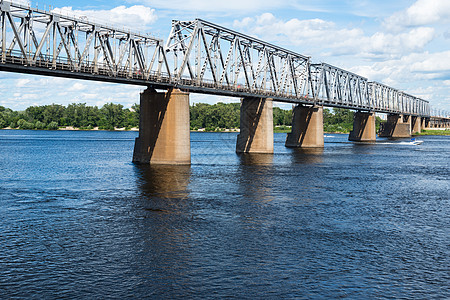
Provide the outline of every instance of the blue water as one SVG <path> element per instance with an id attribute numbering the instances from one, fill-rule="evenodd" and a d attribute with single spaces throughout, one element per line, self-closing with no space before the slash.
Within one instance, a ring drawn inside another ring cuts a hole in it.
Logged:
<path id="1" fill-rule="evenodd" d="M 380 140 L 374 145 L 348 144 L 346 135 L 333 135 L 325 138 L 324 150 L 292 150 L 284 147 L 285 134 L 275 134 L 275 155 L 235 155 L 236 133 L 191 133 L 192 165 L 157 167 L 133 165 L 131 161 L 136 132 L 14 131 L 0 130 L 0 298 L 177 298 L 324 298 L 393 298 L 444 299 L 450 296 L 450 137 L 419 137 L 425 142 L 417 147 L 401 141 Z"/>

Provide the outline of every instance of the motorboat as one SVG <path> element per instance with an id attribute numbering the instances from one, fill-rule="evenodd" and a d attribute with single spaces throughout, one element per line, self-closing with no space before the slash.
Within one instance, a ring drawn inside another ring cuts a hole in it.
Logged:
<path id="1" fill-rule="evenodd" d="M 419 140 L 414 139 L 416 138 L 412 138 L 410 142 L 410 144 L 417 145 L 419 145 L 423 143 L 423 141 Z"/>

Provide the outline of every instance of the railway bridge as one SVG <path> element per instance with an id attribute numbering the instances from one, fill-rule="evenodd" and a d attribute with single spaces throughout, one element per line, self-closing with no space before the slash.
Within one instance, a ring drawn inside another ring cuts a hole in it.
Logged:
<path id="1" fill-rule="evenodd" d="M 450 115 L 432 116 L 429 102 L 404 92 L 326 63 L 315 64 L 311 62 L 311 58 L 209 22 L 199 19 L 191 21 L 173 21 L 170 34 L 166 42 L 151 36 L 100 24 L 81 18 L 67 16 L 3 0 L 0 4 L 0 16 L 1 32 L 0 71 L 14 72 L 136 85 L 148 87 L 140 96 L 140 131 L 135 143 L 133 161 L 143 163 L 166 164 L 190 164 L 189 93 L 200 93 L 241 98 L 240 132 L 237 138 L 236 151 L 247 153 L 273 153 L 273 134 L 272 105 L 274 101 L 294 104 L 292 132 L 287 135 L 286 147 L 323 147 L 323 107 L 335 107 L 355 110 L 354 126 L 348 140 L 359 142 L 372 142 L 376 141 L 375 114 L 387 114 L 387 120 L 382 127 L 380 136 L 395 137 L 407 137 L 427 126 L 449 127 Z"/>

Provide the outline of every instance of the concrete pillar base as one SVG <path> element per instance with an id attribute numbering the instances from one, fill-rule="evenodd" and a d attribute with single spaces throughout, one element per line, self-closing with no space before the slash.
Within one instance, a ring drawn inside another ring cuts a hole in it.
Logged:
<path id="1" fill-rule="evenodd" d="M 411 122 L 412 134 L 420 133 L 422 129 L 422 118 L 418 116 L 415 116 L 411 117 Z"/>
<path id="2" fill-rule="evenodd" d="M 171 89 L 164 93 L 159 93 L 154 90 L 149 88 L 142 93 L 140 97 L 140 120 L 139 137 L 136 138 L 133 157 L 133 162 L 140 163 L 180 165 L 190 164 L 191 160 L 190 155 L 190 130 L 189 107 L 189 94 L 177 90 Z"/>
<path id="3" fill-rule="evenodd" d="M 424 130 L 428 128 L 429 128 L 429 123 L 427 119 L 428 118 L 422 117 L 421 120 L 421 129 Z"/>
<path id="4" fill-rule="evenodd" d="M 356 112 L 354 116 L 353 130 L 349 133 L 349 140 L 359 142 L 376 142 L 376 125 L 375 121 L 376 119 L 374 113 L 364 112 Z"/>
<path id="5" fill-rule="evenodd" d="M 240 121 L 240 132 L 237 137 L 236 148 L 236 153 L 273 153 L 274 146 L 273 133 L 273 106 L 272 99 L 249 98 L 245 98 L 241 100 Z"/>
<path id="6" fill-rule="evenodd" d="M 410 117 L 408 121 L 404 121 L 403 115 L 390 114 L 392 115 L 388 115 L 386 122 L 381 123 L 381 126 L 379 134 L 380 137 L 401 138 L 411 137 L 411 128 Z"/>
<path id="7" fill-rule="evenodd" d="M 293 117 L 291 133 L 288 133 L 285 146 L 293 148 L 301 147 L 305 148 L 324 147 L 323 117 L 323 107 L 310 107 L 298 105 L 293 109 Z"/>

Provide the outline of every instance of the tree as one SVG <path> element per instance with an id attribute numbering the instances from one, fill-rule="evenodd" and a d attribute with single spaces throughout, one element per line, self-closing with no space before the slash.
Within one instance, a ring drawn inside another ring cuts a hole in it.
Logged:
<path id="1" fill-rule="evenodd" d="M 25 111 L 25 114 L 29 122 L 35 122 L 37 121 L 44 122 L 44 117 L 43 112 L 45 108 L 44 106 L 30 106 L 32 107 L 28 107 Z"/>
<path id="2" fill-rule="evenodd" d="M 112 130 L 116 127 L 123 127 L 124 120 L 124 116 L 123 105 L 120 104 L 106 103 L 100 110 L 101 115 L 99 123 L 100 127 L 104 129 Z"/>
<path id="3" fill-rule="evenodd" d="M 274 107 L 273 110 L 273 120 L 274 126 L 290 126 L 292 123 L 292 109 L 290 110 L 284 110 L 278 107 Z"/>
<path id="4" fill-rule="evenodd" d="M 48 105 L 44 106 L 44 109 L 42 113 L 43 115 L 43 122 L 48 124 L 52 122 L 56 122 L 58 123 L 64 117 L 65 107 L 61 105 L 55 104 L 50 104 L 52 105 Z M 64 125 L 66 124 L 62 124 L 60 125 Z"/>
<path id="5" fill-rule="evenodd" d="M 47 126 L 46 124 L 40 121 L 36 121 L 35 124 L 35 128 L 39 130 L 42 130 L 46 128 Z"/>
<path id="6" fill-rule="evenodd" d="M 124 118 L 125 118 L 124 122 L 124 126 L 128 129 L 135 127 L 139 127 L 139 115 L 140 109 L 139 105 L 135 104 L 134 104 L 131 109 L 124 109 Z"/>
<path id="7" fill-rule="evenodd" d="M 31 122 L 29 122 L 23 119 L 19 119 L 21 120 L 18 120 L 17 124 L 19 128 L 19 129 L 28 130 L 33 129 L 35 128 L 35 124 Z"/>
<path id="8" fill-rule="evenodd" d="M 50 130 L 57 130 L 59 129 L 58 124 L 57 122 L 53 121 L 51 122 L 47 125 L 47 129 Z"/>

